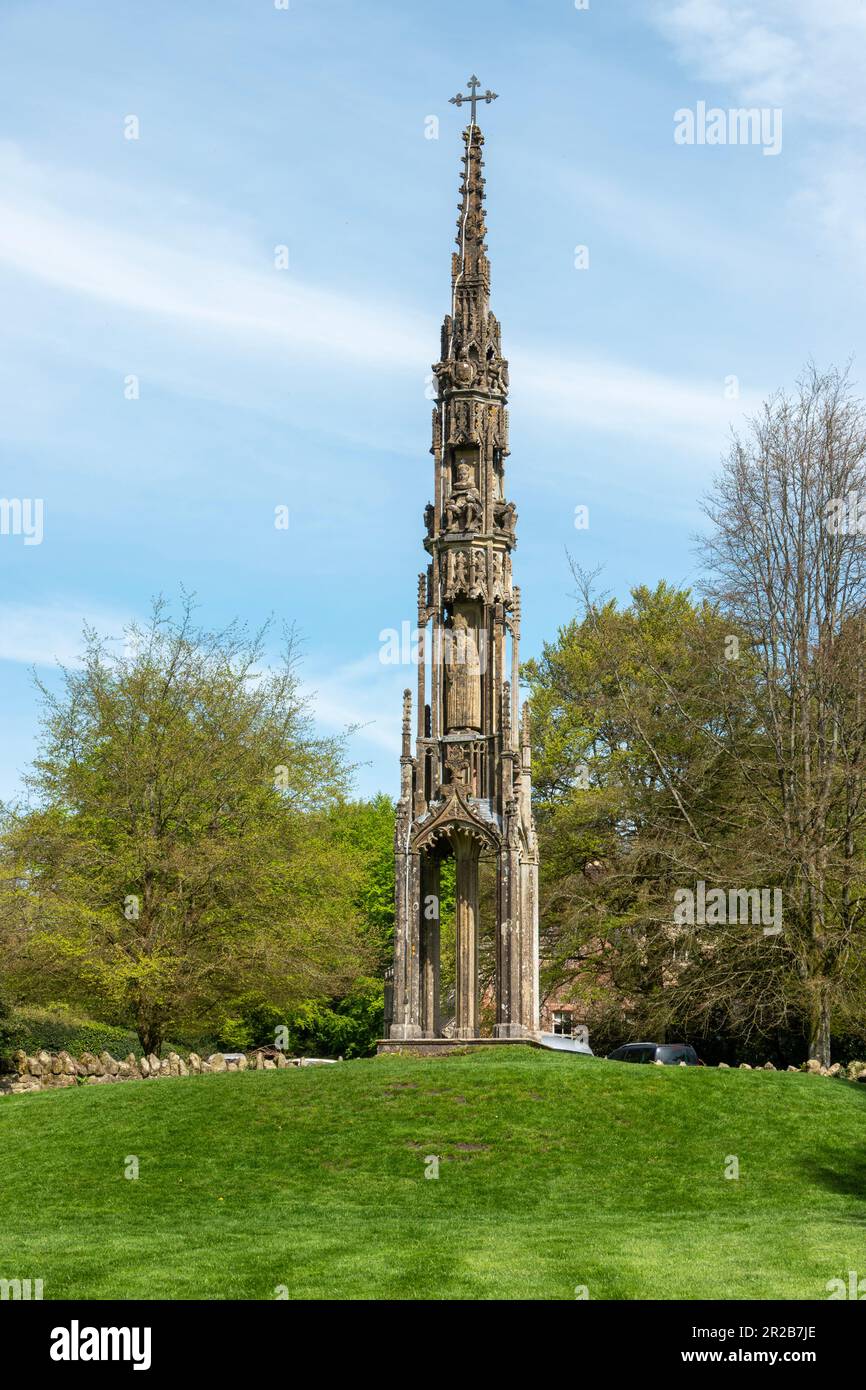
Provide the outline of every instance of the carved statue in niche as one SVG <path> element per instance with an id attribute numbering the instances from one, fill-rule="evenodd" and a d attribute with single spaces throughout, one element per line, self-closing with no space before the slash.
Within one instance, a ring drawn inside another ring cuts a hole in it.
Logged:
<path id="1" fill-rule="evenodd" d="M 475 484 L 475 475 L 474 466 L 466 460 L 461 460 L 457 465 L 456 475 L 452 494 L 445 506 L 445 529 L 450 532 L 467 532 L 479 529 L 483 516 L 483 506 L 479 492 Z"/>
<path id="2" fill-rule="evenodd" d="M 467 586 L 467 552 L 450 550 L 447 554 L 445 581 L 445 599 L 449 601 L 460 594 L 466 592 Z"/>
<path id="3" fill-rule="evenodd" d="M 450 772 L 452 782 L 457 785 L 466 787 L 470 785 L 471 771 L 470 758 L 465 748 L 461 745 L 451 745 L 445 755 L 445 763 Z"/>
<path id="4" fill-rule="evenodd" d="M 481 729 L 481 666 L 475 629 L 469 625 L 465 616 L 459 612 L 454 618 L 451 629 L 447 629 L 445 674 L 446 692 L 446 727 L 448 732 L 468 728 Z"/>
<path id="5" fill-rule="evenodd" d="M 433 503 L 429 503 L 425 506 L 424 513 L 424 522 L 426 529 L 427 536 L 432 538 L 433 532 L 435 509 Z"/>
<path id="6" fill-rule="evenodd" d="M 469 597 L 487 600 L 487 564 L 486 551 L 478 549 L 472 551 L 472 576 L 469 591 Z"/>
<path id="7" fill-rule="evenodd" d="M 492 602 L 503 602 L 508 594 L 508 577 L 505 564 L 505 554 L 500 551 L 494 551 L 492 563 L 492 588 L 490 597 Z"/>

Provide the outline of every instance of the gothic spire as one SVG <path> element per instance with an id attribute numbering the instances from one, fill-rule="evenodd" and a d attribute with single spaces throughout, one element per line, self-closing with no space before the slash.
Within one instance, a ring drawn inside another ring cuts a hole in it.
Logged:
<path id="1" fill-rule="evenodd" d="M 478 287 L 489 293 L 489 263 L 486 256 L 485 237 L 486 233 L 482 150 L 485 138 L 477 125 L 471 124 L 463 131 L 464 151 L 462 159 L 463 169 L 460 187 L 461 196 L 456 239 L 458 250 L 453 263 L 452 284 L 478 282 Z"/>

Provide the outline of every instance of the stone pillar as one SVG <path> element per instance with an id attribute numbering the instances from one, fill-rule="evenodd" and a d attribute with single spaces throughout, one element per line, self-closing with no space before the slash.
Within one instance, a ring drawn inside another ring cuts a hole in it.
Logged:
<path id="1" fill-rule="evenodd" d="M 539 914 L 538 891 L 538 864 L 536 859 L 521 863 L 521 1017 L 525 1030 L 534 1034 L 540 1030 L 539 967 Z"/>
<path id="2" fill-rule="evenodd" d="M 421 864 L 421 886 L 422 890 L 420 939 L 421 945 L 421 1026 L 424 1037 L 438 1037 L 440 1033 L 440 861 L 424 854 Z"/>
<path id="3" fill-rule="evenodd" d="M 479 845 L 473 836 L 459 829 L 453 836 L 456 865 L 456 998 L 455 1037 L 460 1038 L 474 1038 L 478 1036 L 479 997 L 478 978 L 478 887 Z"/>
<path id="4" fill-rule="evenodd" d="M 529 1031 L 525 1024 L 522 970 L 523 961 L 521 907 L 522 868 L 519 848 L 506 842 L 498 857 L 497 925 L 496 1020 L 494 1036 L 501 1038 L 523 1037 Z"/>
<path id="5" fill-rule="evenodd" d="M 394 973 L 394 1016 L 389 1035 L 391 1039 L 402 1040 L 421 1037 L 420 939 L 420 854 L 410 852 L 408 846 L 398 842 L 396 850 Z M 398 818 L 398 836 L 403 828 Z"/>

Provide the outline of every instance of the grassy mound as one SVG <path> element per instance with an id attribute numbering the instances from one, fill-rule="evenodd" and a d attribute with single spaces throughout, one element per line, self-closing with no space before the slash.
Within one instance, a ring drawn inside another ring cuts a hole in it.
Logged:
<path id="1" fill-rule="evenodd" d="M 802 1075 L 630 1066 L 515 1047 L 431 1060 L 385 1057 L 333 1066 L 89 1087 L 0 1099 L 0 1277 L 43 1278 L 45 1298 L 236 1298 L 313 1297 L 573 1299 L 579 1285 L 593 1298 L 827 1298 L 826 1281 L 862 1268 L 866 1222 L 866 1087 Z M 138 1179 L 124 1177 L 132 1156 L 138 1159 Z"/>

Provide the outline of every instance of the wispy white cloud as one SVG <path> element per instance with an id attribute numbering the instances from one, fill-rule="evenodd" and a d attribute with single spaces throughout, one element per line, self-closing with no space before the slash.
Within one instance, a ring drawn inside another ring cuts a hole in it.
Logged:
<path id="1" fill-rule="evenodd" d="M 862 79 L 864 43 L 866 39 L 866 7 L 858 0 L 720 0 L 667 0 L 654 6 L 654 20 L 659 30 L 670 40 L 688 72 L 699 78 L 730 87 L 737 98 L 749 102 L 783 105 L 791 115 L 866 124 L 866 88 Z"/>
<path id="2" fill-rule="evenodd" d="M 356 297 L 300 283 L 274 270 L 255 269 L 255 254 L 240 241 L 232 245 L 232 259 L 205 258 L 197 248 L 208 244 L 208 228 L 187 222 L 181 243 L 158 226 L 150 236 L 110 221 L 94 222 L 77 214 L 74 180 L 67 172 L 59 191 L 76 206 L 50 202 L 50 178 L 9 145 L 0 147 L 0 265 L 79 298 L 86 305 L 110 305 L 124 313 L 168 322 L 171 333 L 207 330 L 210 351 L 220 350 L 237 360 L 261 358 L 276 347 L 305 361 L 313 356 L 357 370 L 426 370 L 430 359 L 430 328 L 421 314 L 385 308 Z M 700 429 L 714 450 L 720 426 L 733 416 L 719 386 L 641 369 L 639 365 L 602 359 L 586 362 L 518 348 L 510 354 L 521 375 L 523 412 L 556 423 L 567 420 L 609 433 L 691 443 Z"/>
<path id="3" fill-rule="evenodd" d="M 49 198 L 44 172 L 7 145 L 0 147 L 0 261 L 20 273 L 93 301 L 231 337 L 237 343 L 255 343 L 259 353 L 279 348 L 331 357 L 338 343 L 340 355 L 366 362 L 404 363 L 407 358 L 426 359 L 429 335 L 412 325 L 407 314 L 393 315 L 385 309 L 302 284 L 277 268 L 256 269 L 257 255 L 248 247 L 246 263 L 212 258 L 201 251 L 212 244 L 209 226 L 203 221 L 197 231 L 187 230 L 180 245 L 161 240 L 159 227 L 149 236 L 115 223 L 98 223 Z M 76 201 L 83 203 L 92 178 L 87 176 Z M 64 186 L 73 193 L 69 174 Z"/>
<path id="4" fill-rule="evenodd" d="M 85 601 L 77 604 L 68 600 L 51 600 L 38 604 L 27 604 L 11 602 L 0 603 L 0 660 L 40 667 L 50 667 L 59 664 L 70 667 L 79 666 L 82 647 L 82 631 L 85 623 L 101 633 L 121 639 L 128 617 L 99 608 Z"/>
<path id="5" fill-rule="evenodd" d="M 304 689 L 313 704 L 317 724 L 328 733 L 341 734 L 351 730 L 351 741 L 355 756 L 363 759 L 365 748 L 383 751 L 397 759 L 400 751 L 400 713 L 402 691 L 407 684 L 413 686 L 417 677 L 416 668 L 387 665 L 380 662 L 378 651 L 367 656 L 317 673 L 312 670 L 305 674 Z"/>
<path id="6" fill-rule="evenodd" d="M 356 781 L 361 792 L 370 792 L 381 786 L 396 787 L 399 752 L 401 693 L 406 684 L 414 684 L 415 670 L 381 664 L 377 653 L 324 670 L 306 669 L 301 689 L 309 697 L 316 727 L 324 734 L 348 734 L 348 756 L 357 766 Z M 0 661 L 37 668 L 42 675 L 61 666 L 72 669 L 81 667 L 82 631 L 85 623 L 119 647 L 130 617 L 83 601 L 48 599 L 40 603 L 0 603 Z M 16 762 L 0 761 L 0 797 L 15 795 L 21 772 Z M 20 739 L 23 746 L 32 732 L 32 720 L 28 714 Z"/>
<path id="7" fill-rule="evenodd" d="M 570 361 L 537 353 L 511 355 L 515 377 L 519 384 L 518 402 L 522 411 L 531 403 L 554 423 L 574 425 L 600 432 L 618 432 L 663 443 L 675 443 L 690 448 L 717 453 L 731 426 L 758 408 L 762 393 L 753 391 L 729 398 L 725 394 L 726 380 L 710 383 L 670 376 L 641 367 L 608 363 L 596 358 Z"/>

